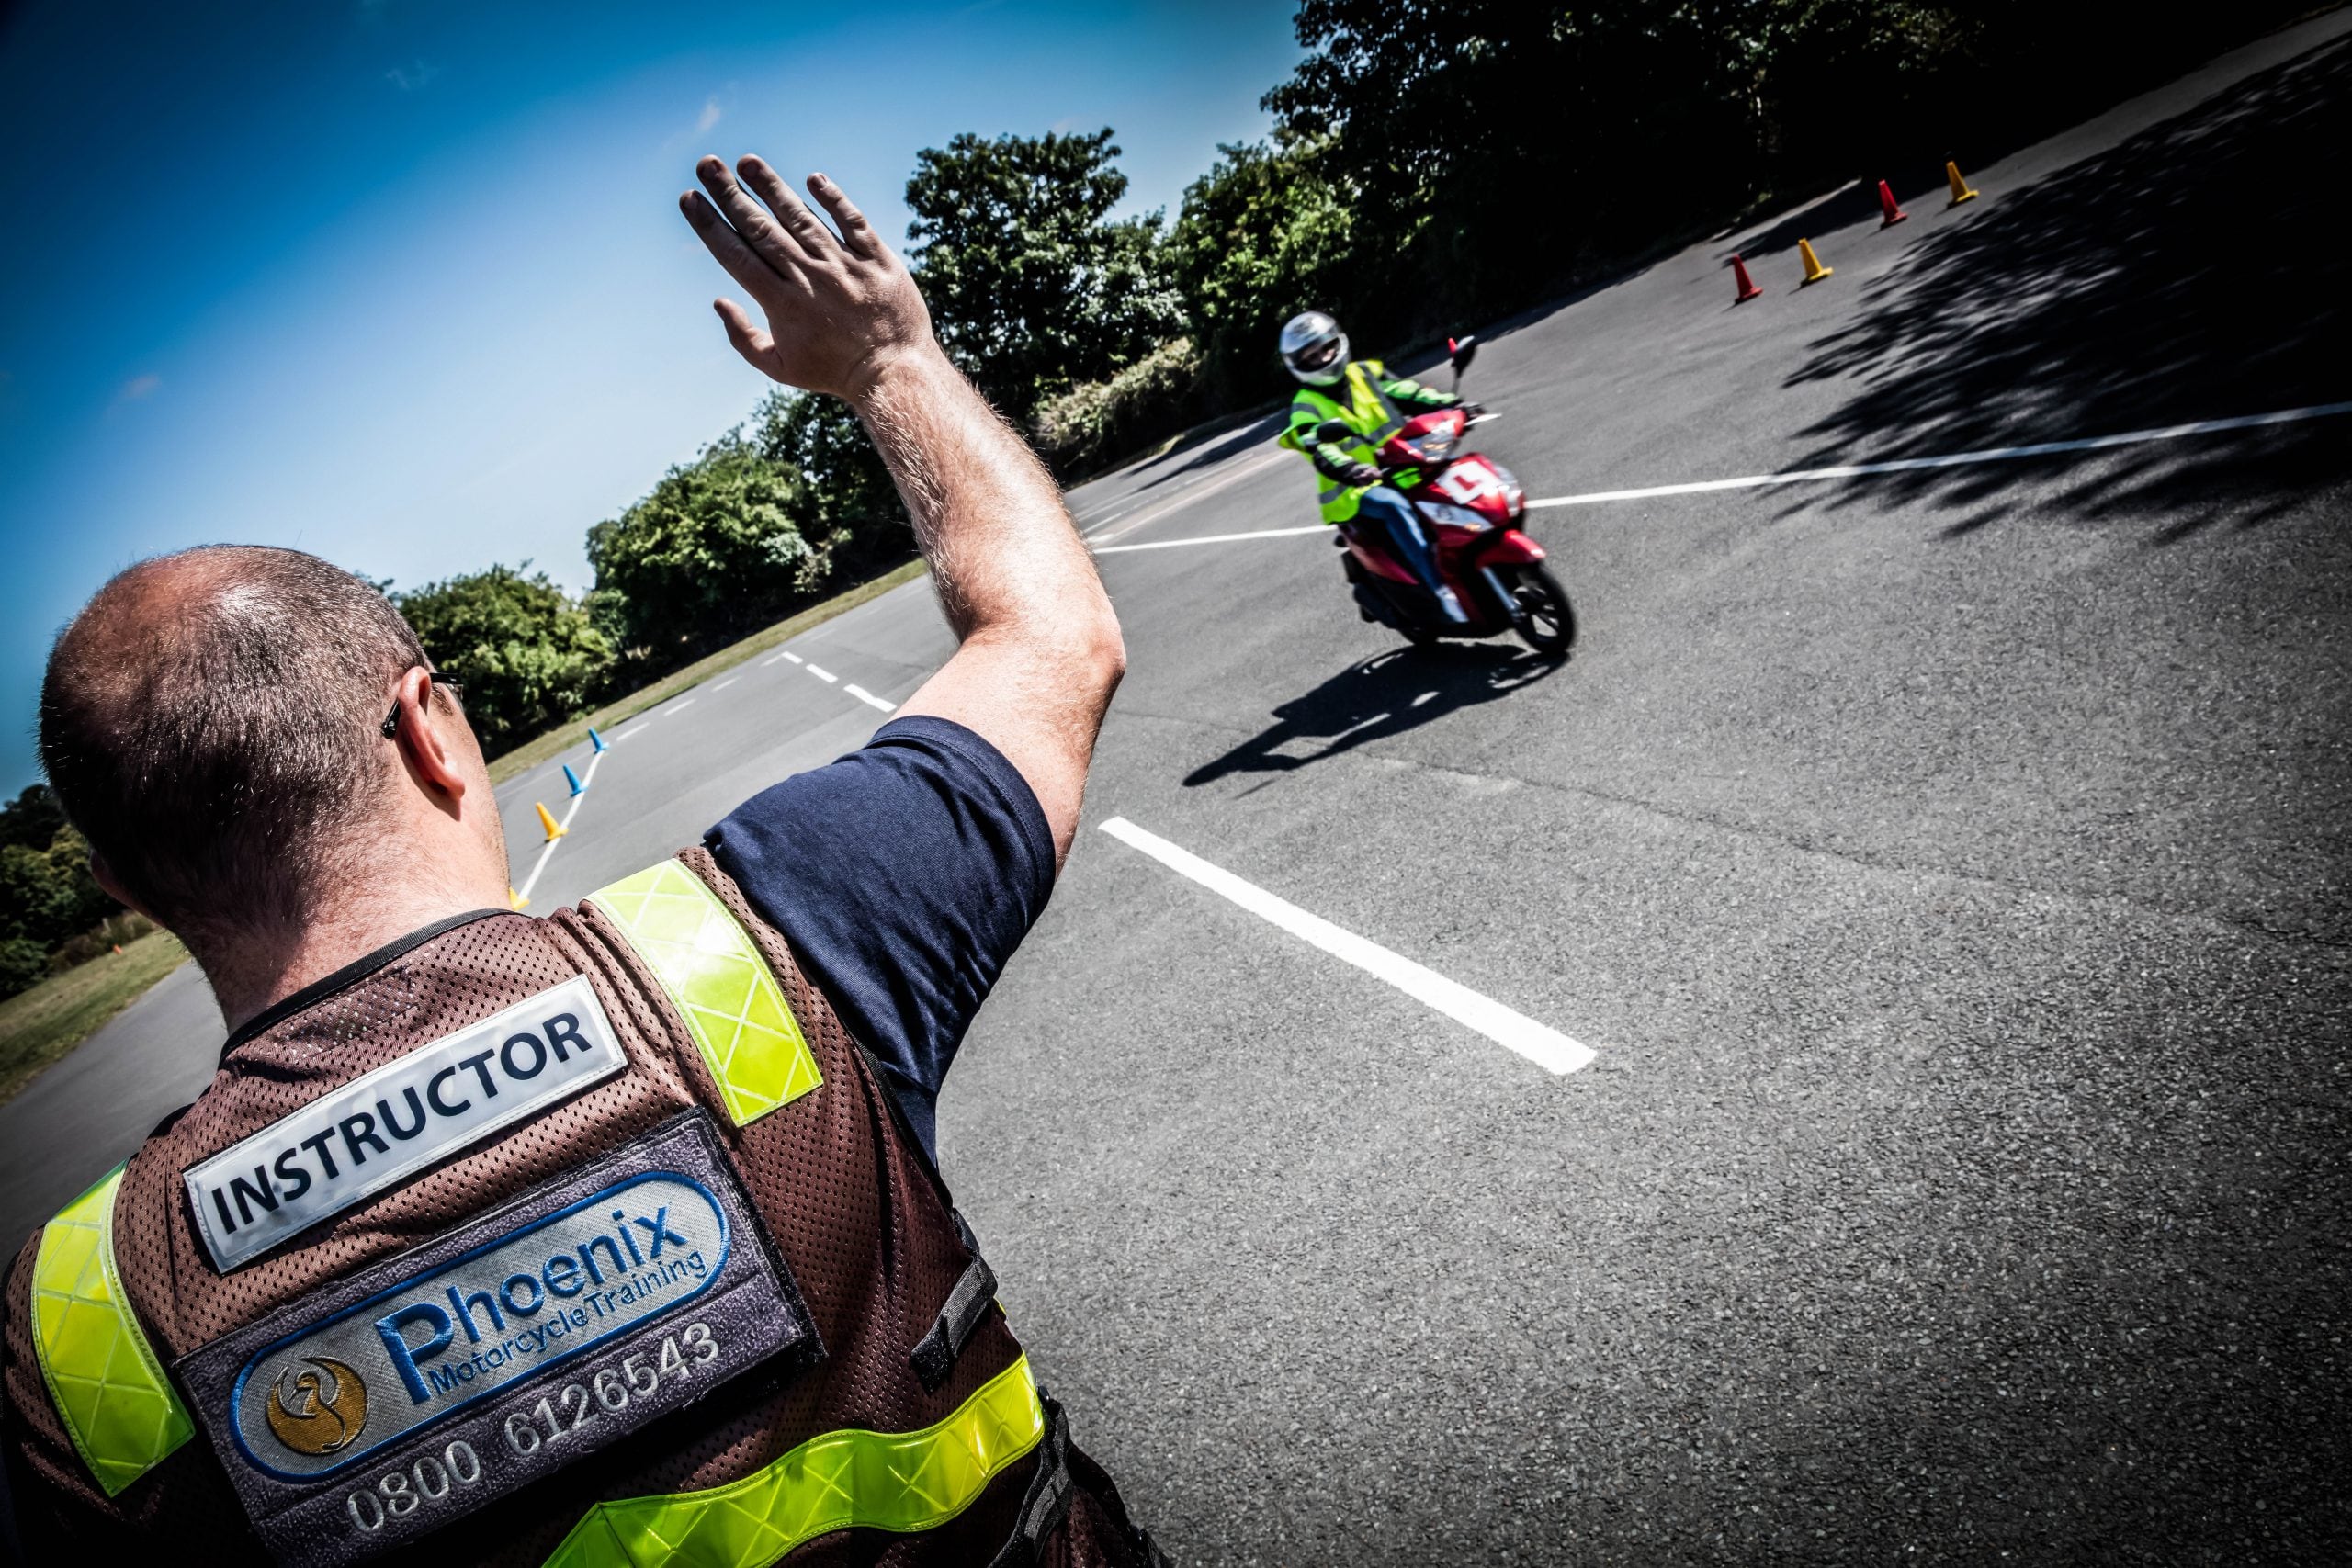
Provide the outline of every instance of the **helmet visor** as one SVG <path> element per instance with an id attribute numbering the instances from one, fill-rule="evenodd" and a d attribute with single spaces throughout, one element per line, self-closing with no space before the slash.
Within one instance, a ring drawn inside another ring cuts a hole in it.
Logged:
<path id="1" fill-rule="evenodd" d="M 1342 348 L 1342 340 L 1335 335 L 1307 345 L 1294 355 L 1294 363 L 1302 369 L 1317 370 L 1329 367 L 1338 359 Z"/>

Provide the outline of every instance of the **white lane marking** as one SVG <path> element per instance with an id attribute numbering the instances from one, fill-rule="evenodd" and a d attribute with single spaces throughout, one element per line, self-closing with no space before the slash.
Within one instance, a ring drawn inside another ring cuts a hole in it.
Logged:
<path id="1" fill-rule="evenodd" d="M 808 671 L 829 683 L 838 683 L 839 677 L 812 663 L 806 665 Z"/>
<path id="2" fill-rule="evenodd" d="M 639 723 L 616 734 L 610 739 L 615 742 L 628 739 L 640 733 L 647 726 L 643 723 Z"/>
<path id="3" fill-rule="evenodd" d="M 571 802 L 559 825 L 567 831 L 587 796 L 586 792 L 605 753 L 600 751 L 592 754 L 586 772 L 581 776 L 582 793 L 571 797 Z M 543 848 L 530 874 L 517 891 L 521 899 L 526 904 L 555 848 L 563 840 L 560 838 L 549 840 Z"/>
<path id="4" fill-rule="evenodd" d="M 801 656 L 786 650 L 778 656 L 796 664 L 805 664 L 805 660 Z"/>
<path id="5" fill-rule="evenodd" d="M 884 712 L 895 712 L 898 705 L 878 697 L 856 684 L 851 683 L 844 686 L 844 691 L 861 701 Z"/>
<path id="6" fill-rule="evenodd" d="M 762 661 L 763 667 L 775 663 L 790 656 L 780 651 Z"/>
<path id="7" fill-rule="evenodd" d="M 653 716 L 655 717 L 665 716 L 682 710 L 697 700 L 692 696 L 671 705 Z"/>
<path id="8" fill-rule="evenodd" d="M 2092 437 L 1970 451 L 1945 455 L 1566 496 L 1528 500 L 1527 508 L 1560 507 L 1837 479 L 1979 464 L 2165 441 L 2342 415 L 2352 412 L 2352 400 Z"/>
<path id="9" fill-rule="evenodd" d="M 1093 553 L 1102 554 L 1180 547 L 1257 539 L 1325 533 L 1329 531 L 1329 525 L 1315 525 L 1238 533 L 1136 544 L 1095 547 Z"/>
<path id="10" fill-rule="evenodd" d="M 1102 830 L 1295 936 L 1393 986 L 1433 1009 L 1559 1076 L 1582 1068 L 1595 1058 L 1587 1046 L 1387 949 L 1338 927 L 1139 828 L 1121 817 L 1100 823 Z"/>
<path id="11" fill-rule="evenodd" d="M 735 683 L 741 677 L 731 677 L 727 680 L 718 682 L 711 688 L 714 692 L 722 691 Z"/>
<path id="12" fill-rule="evenodd" d="M 1287 454 L 1279 448 L 1236 466 L 1229 471 L 1214 479 L 1196 479 L 1173 496 L 1153 498 L 1159 503 L 1148 507 L 1141 515 L 1125 522 L 1114 530 L 1109 530 L 1109 520 L 1097 525 L 1086 537 L 1119 538 L 1259 471 Z"/>

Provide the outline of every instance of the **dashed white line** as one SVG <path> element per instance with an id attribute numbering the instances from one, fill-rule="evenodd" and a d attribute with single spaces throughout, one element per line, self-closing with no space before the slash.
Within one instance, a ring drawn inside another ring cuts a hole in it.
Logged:
<path id="1" fill-rule="evenodd" d="M 808 672 L 830 683 L 838 683 L 839 677 L 812 663 L 805 665 Z"/>
<path id="2" fill-rule="evenodd" d="M 1559 1076 L 1575 1071 L 1595 1059 L 1590 1048 L 1387 949 L 1338 927 L 1139 828 L 1120 817 L 1101 823 L 1102 830 L 1292 934 L 1400 989 L 1422 1003 Z"/>
<path id="3" fill-rule="evenodd" d="M 646 723 L 639 723 L 614 735 L 611 739 L 614 742 L 628 739 L 641 732 L 646 727 Z"/>
<path id="4" fill-rule="evenodd" d="M 1570 506 L 1829 480 L 1980 464 L 2165 441 L 2352 414 L 2352 400 L 2104 435 L 1878 462 L 1531 500 L 1525 502 L 1530 509 Z"/>
<path id="5" fill-rule="evenodd" d="M 1112 545 L 1093 547 L 1096 555 L 1122 552 L 1161 549 L 1249 540 L 1325 533 L 1329 531 L 1329 525 L 1314 525 L 1237 533 L 1126 545 Z"/>
<path id="6" fill-rule="evenodd" d="M 676 713 L 692 705 L 696 699 L 693 697 L 688 697 L 667 706 L 652 716 L 656 717 L 664 716 Z"/>
<path id="7" fill-rule="evenodd" d="M 591 756 L 586 771 L 581 777 L 582 793 L 573 795 L 559 827 L 567 831 L 587 796 L 586 792 L 601 764 L 605 752 L 597 751 Z M 522 902 L 526 903 L 555 849 L 561 840 L 560 837 L 548 840 L 529 874 L 517 891 Z"/>
<path id="8" fill-rule="evenodd" d="M 884 712 L 895 712 L 898 705 L 871 694 L 857 684 L 852 683 L 844 685 L 844 691 L 861 701 Z"/>
<path id="9" fill-rule="evenodd" d="M 731 677 L 727 680 L 718 682 L 710 688 L 714 692 L 722 691 L 735 683 L 741 677 Z"/>
<path id="10" fill-rule="evenodd" d="M 796 664 L 805 664 L 805 660 L 801 656 L 786 650 L 778 656 Z"/>

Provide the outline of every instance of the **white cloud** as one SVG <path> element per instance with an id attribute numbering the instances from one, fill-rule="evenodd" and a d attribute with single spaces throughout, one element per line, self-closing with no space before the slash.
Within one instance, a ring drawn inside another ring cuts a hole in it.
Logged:
<path id="1" fill-rule="evenodd" d="M 716 97 L 712 96 L 707 99 L 698 118 L 695 129 L 697 134 L 707 133 L 716 126 L 723 117 L 723 111 Z"/>
<path id="2" fill-rule="evenodd" d="M 421 89 L 443 73 L 443 68 L 417 60 L 405 66 L 396 66 L 385 73 L 385 78 L 403 93 Z"/>
<path id="3" fill-rule="evenodd" d="M 157 373 L 146 373 L 133 378 L 125 382 L 119 390 L 118 400 L 126 401 L 142 400 L 151 397 L 160 389 L 163 384 L 163 378 Z"/>

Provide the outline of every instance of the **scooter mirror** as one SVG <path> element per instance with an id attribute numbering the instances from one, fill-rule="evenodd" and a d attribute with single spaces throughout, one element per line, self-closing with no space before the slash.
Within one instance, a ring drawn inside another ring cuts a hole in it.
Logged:
<path id="1" fill-rule="evenodd" d="M 1451 344 L 1452 351 L 1451 361 L 1453 373 L 1457 379 L 1467 368 L 1474 360 L 1479 341 L 1474 336 L 1465 336 Z"/>

